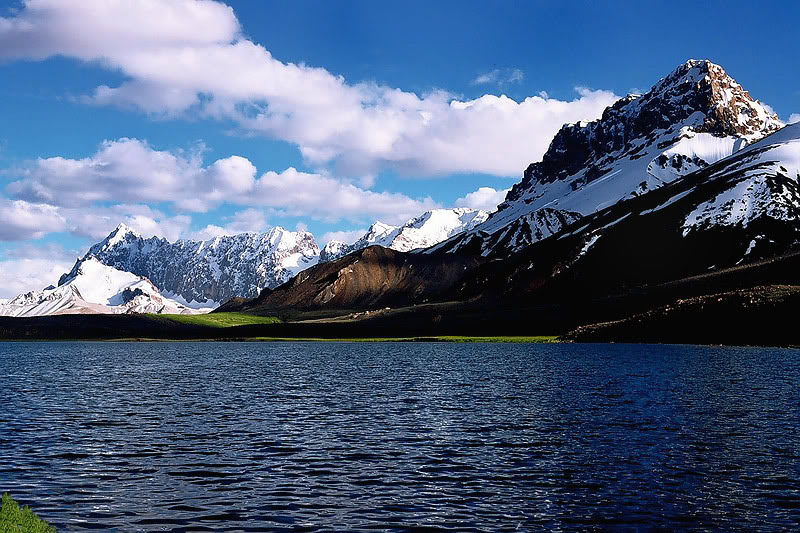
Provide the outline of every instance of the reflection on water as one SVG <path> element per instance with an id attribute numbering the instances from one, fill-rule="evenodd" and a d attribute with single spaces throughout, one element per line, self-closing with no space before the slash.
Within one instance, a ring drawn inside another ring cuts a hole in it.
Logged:
<path id="1" fill-rule="evenodd" d="M 62 529 L 310 531 L 347 529 L 489 531 L 542 529 L 685 529 L 758 530 L 793 529 L 800 521 L 800 352 L 788 350 L 672 346 L 562 345 L 295 343 L 0 343 L 0 487 Z"/>

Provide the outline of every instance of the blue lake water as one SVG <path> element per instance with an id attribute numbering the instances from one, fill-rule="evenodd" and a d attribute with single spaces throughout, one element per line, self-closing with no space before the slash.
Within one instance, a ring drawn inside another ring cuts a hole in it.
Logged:
<path id="1" fill-rule="evenodd" d="M 0 343 L 0 486 L 62 530 L 179 531 L 225 530 L 266 531 L 366 530 L 373 531 L 668 530 L 681 529 L 757 531 L 792 530 L 800 526 L 800 350 L 676 346 L 365 343 Z"/>

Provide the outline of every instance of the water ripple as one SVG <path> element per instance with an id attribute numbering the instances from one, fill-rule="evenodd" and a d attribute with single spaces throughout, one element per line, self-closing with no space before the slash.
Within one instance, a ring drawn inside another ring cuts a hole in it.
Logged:
<path id="1" fill-rule="evenodd" d="M 773 531 L 797 529 L 800 524 L 800 352 L 787 350 L 670 346 L 294 343 L 0 343 L 0 358 L 5 370 L 0 377 L 0 486 L 63 530 L 178 531 L 360 531 L 679 530 Z"/>

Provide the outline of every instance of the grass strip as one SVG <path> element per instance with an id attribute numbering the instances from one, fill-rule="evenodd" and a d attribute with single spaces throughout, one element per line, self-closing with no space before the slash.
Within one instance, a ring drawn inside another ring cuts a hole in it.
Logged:
<path id="1" fill-rule="evenodd" d="M 281 322 L 277 317 L 267 316 L 260 316 L 235 312 L 223 312 L 210 314 L 190 315 L 164 314 L 148 314 L 147 316 L 153 320 L 168 321 L 176 322 L 181 324 L 217 328 L 221 328 L 248 325 L 276 324 Z"/>
<path id="2" fill-rule="evenodd" d="M 479 337 L 463 336 L 433 336 L 399 337 L 328 338 L 318 337 L 276 337 L 254 336 L 252 337 L 233 337 L 178 339 L 139 337 L 135 337 L 112 339 L 103 339 L 102 342 L 426 342 L 459 343 L 522 343 L 545 344 L 565 342 L 558 336 L 483 336 Z"/>
<path id="3" fill-rule="evenodd" d="M 2 507 L 0 507 L 0 533 L 55 533 L 56 529 L 45 521 L 39 518 L 28 506 L 20 507 L 18 503 L 12 499 L 8 493 L 2 494 Z"/>

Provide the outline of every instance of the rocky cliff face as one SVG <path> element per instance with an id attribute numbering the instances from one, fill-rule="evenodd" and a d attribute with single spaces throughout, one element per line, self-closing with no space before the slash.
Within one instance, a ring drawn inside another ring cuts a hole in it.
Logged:
<path id="1" fill-rule="evenodd" d="M 676 69 L 644 95 L 629 95 L 605 110 L 601 118 L 595 121 L 564 125 L 556 135 L 541 161 L 530 165 L 525 171 L 522 180 L 512 188 L 506 199 L 486 223 L 442 247 L 451 250 L 458 250 L 471 243 L 486 255 L 502 255 L 523 249 L 539 238 L 550 235 L 554 219 L 573 219 L 593 213 L 627 198 L 639 196 L 731 155 L 748 144 L 780 129 L 783 125 L 769 109 L 757 101 L 719 66 L 707 61 L 690 60 Z M 520 236 L 509 240 L 508 235 Z"/>
<path id="2" fill-rule="evenodd" d="M 250 233 L 219 237 L 206 241 L 180 240 L 174 243 L 154 237 L 146 239 L 124 225 L 120 225 L 105 239 L 91 248 L 84 258 L 78 260 L 70 273 L 63 275 L 58 285 L 64 284 L 87 260 L 94 258 L 107 265 L 148 278 L 165 294 L 195 305 L 213 306 L 235 296 L 256 297 L 262 288 L 276 287 L 304 269 L 317 263 L 320 251 L 311 234 L 307 232 L 289 232 L 278 226 L 265 233 Z"/>

